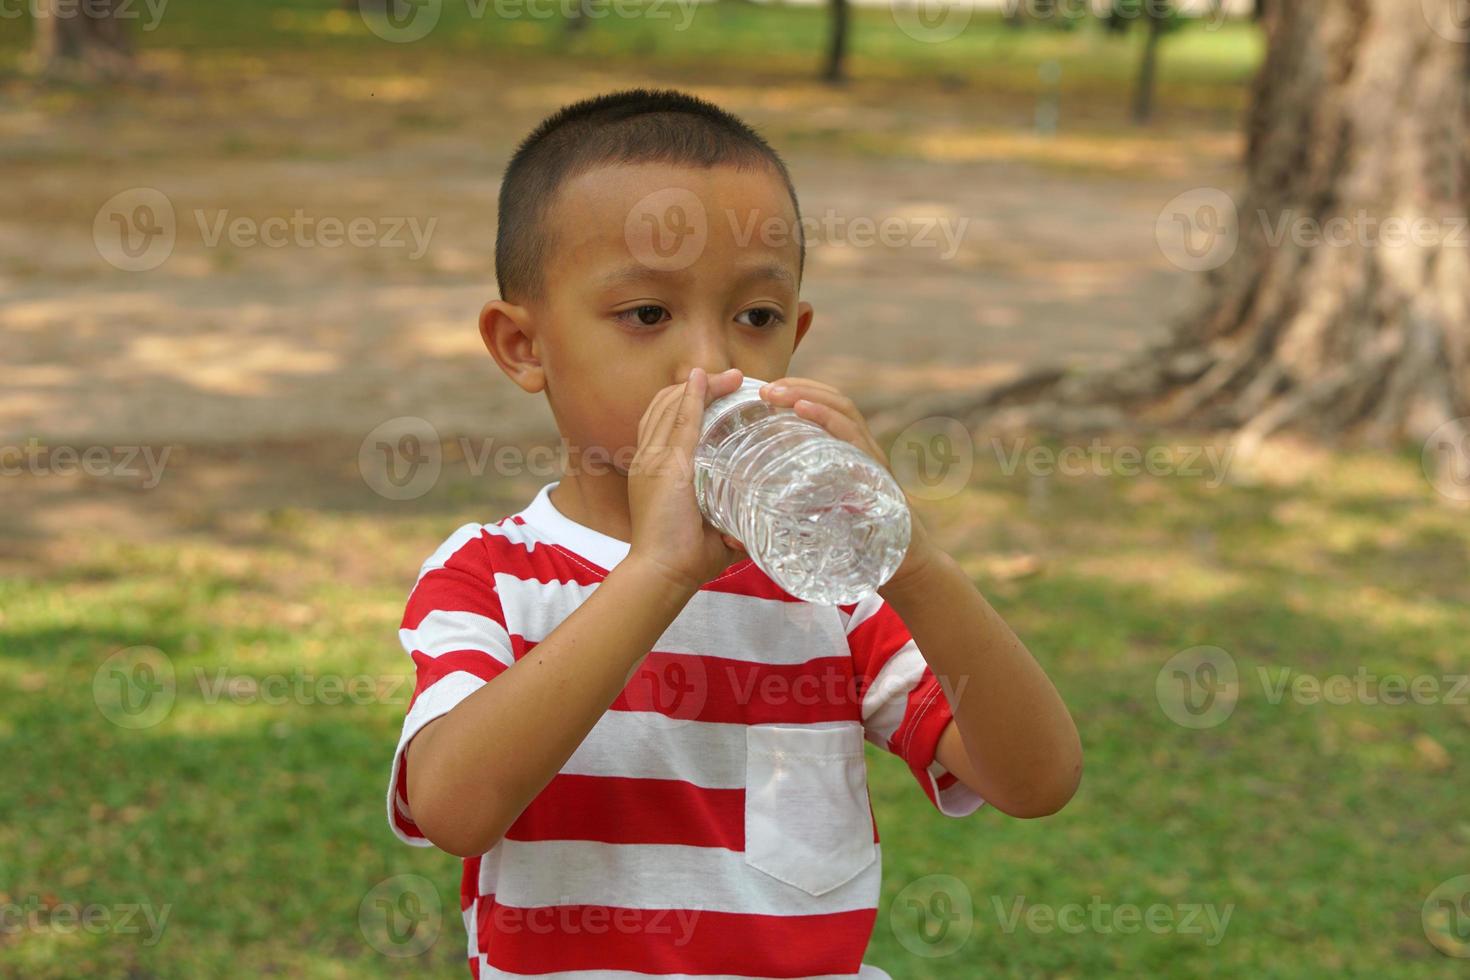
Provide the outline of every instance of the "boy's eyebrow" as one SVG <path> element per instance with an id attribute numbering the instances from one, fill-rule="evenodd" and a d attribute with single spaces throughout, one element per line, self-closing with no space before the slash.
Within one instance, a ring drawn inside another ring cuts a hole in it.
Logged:
<path id="1" fill-rule="evenodd" d="M 658 270 L 638 262 L 617 267 L 598 279 L 597 285 L 604 289 L 653 280 L 681 278 L 678 271 Z M 755 281 L 762 280 L 778 282 L 796 288 L 795 276 L 783 263 L 770 261 L 751 266 L 737 278 L 737 285 L 743 285 Z"/>
<path id="2" fill-rule="evenodd" d="M 739 277 L 738 283 L 742 285 L 752 281 L 762 280 L 778 282 L 795 288 L 796 284 L 795 278 L 789 269 L 781 262 L 769 261 L 753 266 Z"/>

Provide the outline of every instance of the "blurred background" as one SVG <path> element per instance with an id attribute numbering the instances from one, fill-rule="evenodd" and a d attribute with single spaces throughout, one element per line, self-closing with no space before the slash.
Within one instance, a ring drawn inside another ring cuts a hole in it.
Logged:
<path id="1" fill-rule="evenodd" d="M 743 116 L 786 158 L 800 196 L 809 246 L 803 294 L 818 314 L 792 372 L 827 380 L 858 400 L 930 530 L 1028 644 L 1062 691 L 1082 731 L 1088 766 L 1078 798 L 1056 817 L 1020 822 L 986 810 L 959 822 L 934 813 L 899 761 L 870 748 L 870 781 L 885 852 L 884 893 L 868 960 L 903 978 L 1166 976 L 1465 976 L 1470 969 L 1470 822 L 1465 790 L 1470 731 L 1470 6 L 1462 1 L 818 0 L 0 0 L 0 737 L 0 975 L 21 977 L 464 976 L 458 858 L 395 841 L 383 812 L 389 764 L 413 683 L 395 631 L 420 561 L 456 526 L 515 513 L 560 472 L 550 411 L 501 376 L 476 336 L 476 313 L 492 295 L 498 177 L 520 137 L 565 102 L 632 85 L 684 88 Z"/>

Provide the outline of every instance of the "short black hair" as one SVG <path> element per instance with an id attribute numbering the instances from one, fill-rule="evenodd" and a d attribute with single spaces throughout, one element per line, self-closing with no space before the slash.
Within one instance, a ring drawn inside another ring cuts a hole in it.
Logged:
<path id="1" fill-rule="evenodd" d="M 553 247 L 545 220 L 559 188 L 568 180 L 599 166 L 653 162 L 706 168 L 728 164 L 740 169 L 768 166 L 783 181 L 796 213 L 800 255 L 798 281 L 804 268 L 805 245 L 796 193 L 783 160 L 756 131 L 732 114 L 711 103 L 678 90 L 636 88 L 600 95 L 569 104 L 541 122 L 522 142 L 508 164 L 500 187 L 495 269 L 501 298 L 517 303 L 543 297 L 543 273 Z"/>

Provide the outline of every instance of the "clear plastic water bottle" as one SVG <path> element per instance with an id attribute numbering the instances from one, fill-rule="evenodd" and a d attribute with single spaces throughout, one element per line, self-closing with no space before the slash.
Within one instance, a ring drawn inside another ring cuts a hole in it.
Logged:
<path id="1" fill-rule="evenodd" d="M 831 435 L 817 423 L 802 418 L 789 408 L 772 406 L 759 397 L 762 380 L 747 378 L 736 392 L 715 400 L 706 410 L 695 454 L 694 486 L 699 507 L 709 523 L 740 541 L 755 564 L 789 594 L 809 602 L 831 605 L 854 603 L 888 581 L 901 563 L 910 543 L 911 524 L 906 496 L 889 472 L 866 452 Z"/>

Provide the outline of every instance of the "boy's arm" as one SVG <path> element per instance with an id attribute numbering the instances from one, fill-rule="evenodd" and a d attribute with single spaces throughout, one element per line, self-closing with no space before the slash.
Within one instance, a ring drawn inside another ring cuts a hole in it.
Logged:
<path id="1" fill-rule="evenodd" d="M 986 801 L 1014 817 L 1038 817 L 1057 812 L 1071 799 L 1081 779 L 1081 742 L 1067 708 L 1041 667 L 950 555 L 929 544 L 921 529 L 913 542 L 923 553 L 910 552 L 913 562 L 877 591 L 901 618 L 944 691 L 955 718 L 941 735 L 935 756 L 941 764 Z"/>
<path id="2" fill-rule="evenodd" d="M 888 582 L 876 591 L 901 619 L 951 705 L 953 720 L 941 734 L 936 752 L 937 761 L 986 802 L 1013 816 L 1036 817 L 1056 812 L 1070 800 L 1081 778 L 1081 744 L 1070 714 L 1043 670 L 951 556 L 933 544 L 911 506 L 912 541 L 902 563 Z M 775 405 L 788 407 L 889 467 L 889 456 L 877 442 L 854 402 L 832 386 L 810 378 L 786 377 L 764 385 L 760 397 Z"/>
<path id="3" fill-rule="evenodd" d="M 414 735 L 406 750 L 407 782 L 416 824 L 433 844 L 462 858 L 481 854 L 493 845 L 567 761 L 628 682 L 629 676 L 697 590 L 672 580 L 658 568 L 631 553 L 611 571 L 587 599 L 520 660 Z"/>
<path id="4" fill-rule="evenodd" d="M 536 795 L 550 782 L 628 683 L 631 673 L 700 587 L 741 555 L 701 514 L 694 499 L 692 458 L 704 410 L 710 402 L 739 388 L 742 376 L 734 369 L 712 377 L 695 368 L 685 383 L 668 386 L 655 395 L 639 423 L 638 446 L 627 475 L 631 539 L 629 552 L 585 600 L 528 653 L 413 736 L 405 751 L 407 789 L 418 828 L 434 845 L 462 857 L 477 856 L 495 844 Z"/>

